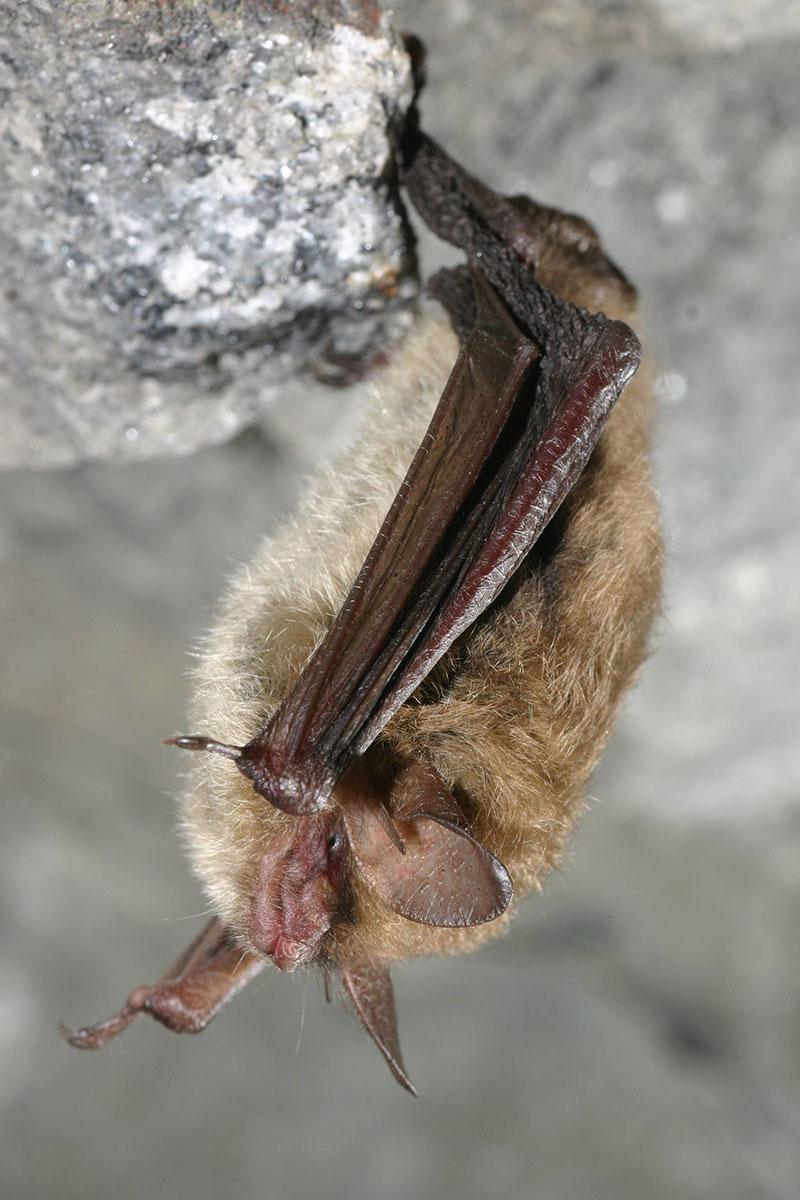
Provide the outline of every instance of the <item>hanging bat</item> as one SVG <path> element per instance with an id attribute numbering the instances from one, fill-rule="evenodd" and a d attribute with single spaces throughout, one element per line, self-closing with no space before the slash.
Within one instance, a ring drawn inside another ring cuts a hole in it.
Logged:
<path id="1" fill-rule="evenodd" d="M 465 265 L 437 273 L 428 289 L 448 313 L 428 312 L 375 385 L 371 411 L 357 446 L 312 486 L 295 519 L 264 547 L 234 583 L 201 662 L 193 720 L 205 733 L 170 740 L 198 754 L 182 804 L 183 827 L 194 866 L 217 914 L 157 985 L 137 988 L 117 1015 L 92 1027 L 63 1033 L 75 1047 L 99 1048 L 144 1011 L 177 1032 L 198 1032 L 270 961 L 285 972 L 313 964 L 337 979 L 400 1084 L 413 1091 L 401 1058 L 389 966 L 416 955 L 445 955 L 470 950 L 504 929 L 520 897 L 537 888 L 564 845 L 623 696 L 643 658 L 660 591 L 661 548 L 657 513 L 648 478 L 648 389 L 636 373 L 641 348 L 629 326 L 637 297 L 585 221 L 518 197 L 504 198 L 470 176 L 431 139 L 414 130 L 405 145 L 404 185 L 424 222 L 466 253 Z"/>

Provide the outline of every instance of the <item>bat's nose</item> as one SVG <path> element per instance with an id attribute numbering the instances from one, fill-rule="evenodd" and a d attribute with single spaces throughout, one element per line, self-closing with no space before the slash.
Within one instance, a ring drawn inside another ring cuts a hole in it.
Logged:
<path id="1" fill-rule="evenodd" d="M 301 942 L 290 940 L 279 934 L 272 949 L 269 953 L 272 960 L 279 969 L 287 973 L 291 973 L 305 960 L 307 948 Z"/>

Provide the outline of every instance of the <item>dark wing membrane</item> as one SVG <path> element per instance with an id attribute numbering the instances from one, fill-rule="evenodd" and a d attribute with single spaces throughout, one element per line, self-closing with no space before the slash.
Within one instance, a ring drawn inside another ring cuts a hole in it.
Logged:
<path id="1" fill-rule="evenodd" d="M 615 401 L 639 365 L 640 345 L 627 325 L 577 309 L 540 286 L 508 240 L 510 223 L 519 231 L 520 209 L 471 178 L 428 138 L 420 137 L 405 173 L 411 198 L 433 230 L 464 248 L 470 254 L 478 324 L 467 337 L 424 440 L 353 587 L 333 625 L 265 729 L 239 755 L 238 764 L 259 792 L 283 810 L 300 815 L 320 809 L 352 759 L 366 750 L 393 715 L 462 632 L 492 603 L 538 538 L 586 464 Z M 535 229 L 532 221 L 526 260 L 536 259 Z M 525 240 L 518 231 L 510 240 L 515 246 Z"/>
<path id="2" fill-rule="evenodd" d="M 486 335 L 479 332 L 465 344 L 424 443 L 338 618 L 264 732 L 242 753 L 253 761 L 251 775 L 259 791 L 287 812 L 306 813 L 320 808 L 353 756 L 363 752 L 458 636 L 491 604 L 546 526 L 588 460 L 614 402 L 638 364 L 639 344 L 626 325 L 572 311 L 582 324 L 576 340 L 573 321 L 549 337 L 546 358 L 536 370 L 519 350 L 508 359 L 497 397 L 485 377 Z M 499 436 L 487 436 L 479 417 L 484 406 L 505 419 Z"/>
<path id="3" fill-rule="evenodd" d="M 443 591 L 450 585 L 458 563 L 443 560 L 443 550 L 452 540 L 452 530 L 463 510 L 473 508 L 475 488 L 482 488 L 486 462 L 500 438 L 524 382 L 530 374 L 538 353 L 533 343 L 521 333 L 482 276 L 474 276 L 482 325 L 469 335 L 459 355 L 423 441 L 356 580 L 335 621 L 265 730 L 244 750 L 237 762 L 264 796 L 294 814 L 316 810 L 325 801 L 333 784 L 357 751 L 355 743 L 367 720 L 380 708 L 398 668 L 414 651 Z"/>
<path id="4" fill-rule="evenodd" d="M 554 361 L 551 349 L 541 365 L 534 403 L 528 410 L 523 428 L 512 420 L 502 447 L 502 462 L 489 461 L 483 492 L 476 496 L 452 545 L 445 550 L 435 579 L 452 581 L 431 604 L 431 617 L 424 634 L 398 670 L 390 688 L 353 739 L 354 751 L 362 753 L 458 636 L 493 602 L 547 525 L 586 464 L 615 401 L 638 364 L 638 343 L 626 325 L 601 319 L 605 327 L 586 337 L 577 362 Z"/>

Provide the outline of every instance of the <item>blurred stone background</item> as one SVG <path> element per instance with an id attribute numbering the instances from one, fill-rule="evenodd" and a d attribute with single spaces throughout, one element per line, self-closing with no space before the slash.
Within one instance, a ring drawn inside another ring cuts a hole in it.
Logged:
<path id="1" fill-rule="evenodd" d="M 198 926 L 202 900 L 179 852 L 170 800 L 181 764 L 158 741 L 181 726 L 189 647 L 203 629 L 227 571 L 292 503 L 314 457 L 347 437 L 356 398 L 321 391 L 305 408 L 271 408 L 261 431 L 187 458 L 0 476 L 0 770 L 2 774 L 0 1038 L 0 1180 L 4 1197 L 340 1197 L 595 1200 L 795 1200 L 800 1190 L 800 844 L 798 468 L 797 197 L 800 192 L 800 17 L 785 3 L 635 2 L 408 0 L 395 6 L 397 27 L 418 31 L 430 51 L 424 124 L 481 178 L 587 215 L 639 288 L 660 383 L 656 467 L 671 552 L 665 613 L 649 665 L 596 780 L 570 865 L 518 919 L 508 938 L 461 962 L 412 964 L 395 979 L 405 1058 L 422 1098 L 402 1094 L 355 1023 L 323 1000 L 315 981 L 269 974 L 196 1041 L 142 1022 L 100 1055 L 78 1054 L 60 1042 L 54 1024 L 105 1017 L 136 983 L 153 979 Z M 421 252 L 426 275 L 443 253 L 424 237 Z"/>

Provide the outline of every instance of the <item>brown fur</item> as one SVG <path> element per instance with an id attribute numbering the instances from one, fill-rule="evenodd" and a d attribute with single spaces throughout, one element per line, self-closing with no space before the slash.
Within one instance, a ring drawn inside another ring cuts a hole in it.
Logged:
<path id="1" fill-rule="evenodd" d="M 383 743 L 431 762 L 452 787 L 469 816 L 472 834 L 506 865 L 515 883 L 515 898 L 504 917 L 473 929 L 444 929 L 417 925 L 386 908 L 353 869 L 356 920 L 332 929 L 323 949 L 340 962 L 389 961 L 469 950 L 505 928 L 517 901 L 539 884 L 560 853 L 582 806 L 586 783 L 611 733 L 619 706 L 645 655 L 648 633 L 659 605 L 662 558 L 659 521 L 647 471 L 649 385 L 641 370 L 619 400 L 589 464 L 538 548 L 497 603 L 456 645 L 380 736 Z M 207 643 L 199 669 L 192 724 L 238 746 L 250 740 L 291 686 L 347 594 L 427 425 L 457 353 L 457 342 L 444 316 L 428 313 L 376 384 L 360 441 L 341 461 L 312 481 L 297 516 L 259 550 L 253 562 L 238 574 Z M 182 821 L 192 860 L 217 912 L 250 949 L 246 929 L 258 862 L 269 839 L 296 819 L 270 806 L 228 760 L 204 754 L 193 761 L 190 786 L 182 802 Z M 538 270 L 541 281 L 565 299 L 631 321 L 633 291 L 576 237 L 574 245 L 547 244 Z"/>

